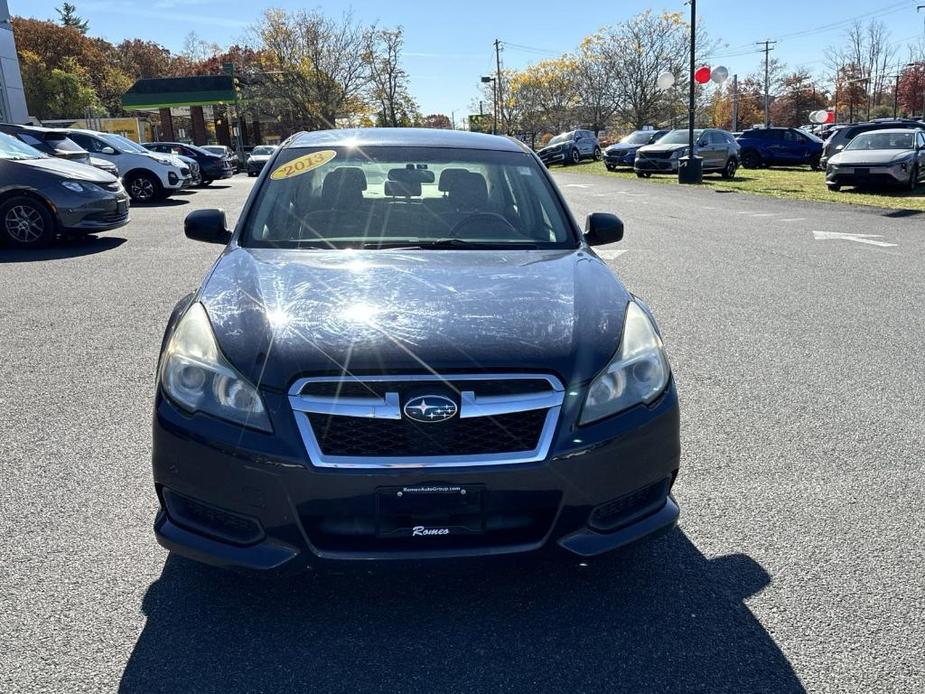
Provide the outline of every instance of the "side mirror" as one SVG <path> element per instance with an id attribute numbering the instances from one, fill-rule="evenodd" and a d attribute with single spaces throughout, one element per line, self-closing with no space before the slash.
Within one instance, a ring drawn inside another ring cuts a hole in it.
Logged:
<path id="1" fill-rule="evenodd" d="M 621 241 L 624 233 L 624 223 L 615 215 L 607 213 L 591 213 L 587 218 L 585 228 L 585 238 L 588 244 L 592 246 L 609 244 Z"/>
<path id="2" fill-rule="evenodd" d="M 226 217 L 224 211 L 220 209 L 204 209 L 191 212 L 185 217 L 184 228 L 186 237 L 193 240 L 225 245 L 230 241 L 233 233 L 226 228 Z"/>
<path id="3" fill-rule="evenodd" d="M 99 151 L 103 154 L 111 155 L 115 155 L 116 153 L 115 149 L 113 147 L 109 146 L 105 146 Z"/>

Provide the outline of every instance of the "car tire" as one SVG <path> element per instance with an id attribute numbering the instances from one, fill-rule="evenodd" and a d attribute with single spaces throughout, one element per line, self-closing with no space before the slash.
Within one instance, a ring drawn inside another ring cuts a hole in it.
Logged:
<path id="1" fill-rule="evenodd" d="M 51 243 L 55 235 L 55 223 L 51 213 L 43 203 L 34 198 L 27 196 L 15 196 L 4 201 L 0 206 L 0 237 L 8 244 L 18 248 L 44 248 Z"/>
<path id="2" fill-rule="evenodd" d="M 813 171 L 818 171 L 822 169 L 821 162 L 821 155 L 816 156 L 810 160 L 810 166 Z"/>
<path id="3" fill-rule="evenodd" d="M 637 177 L 640 178 L 647 178 L 651 177 L 651 173 L 647 172 L 636 172 Z"/>
<path id="4" fill-rule="evenodd" d="M 841 184 L 835 183 L 826 183 L 827 187 L 829 191 L 835 192 L 839 192 L 841 189 Z"/>
<path id="5" fill-rule="evenodd" d="M 761 167 L 763 163 L 762 157 L 756 152 L 752 150 L 747 150 L 740 155 L 743 168 L 757 169 Z"/>
<path id="6" fill-rule="evenodd" d="M 164 197 L 164 191 L 159 181 L 153 175 L 141 172 L 133 175 L 126 183 L 125 187 L 132 201 L 138 203 L 144 203 L 156 201 Z"/>
<path id="7" fill-rule="evenodd" d="M 602 159 L 602 152 L 600 148 L 599 147 L 595 147 L 593 155 L 594 160 L 597 161 L 601 161 Z"/>
<path id="8" fill-rule="evenodd" d="M 581 156 L 579 151 L 577 148 L 573 148 L 569 155 L 569 163 L 578 165 L 581 161 Z"/>
<path id="9" fill-rule="evenodd" d="M 724 167 L 721 172 L 722 178 L 729 180 L 734 179 L 738 166 L 737 160 L 733 157 L 730 157 L 727 161 Z"/>
<path id="10" fill-rule="evenodd" d="M 906 187 L 908 191 L 912 192 L 915 191 L 918 185 L 919 177 L 919 171 L 917 165 L 913 165 L 913 166 L 910 172 L 910 177 Z"/>
<path id="11" fill-rule="evenodd" d="M 209 186 L 213 181 L 213 179 L 203 179 L 200 184 L 203 187 Z"/>
<path id="12" fill-rule="evenodd" d="M 605 168 L 610 172 L 614 172 L 616 169 L 616 167 L 612 165 L 608 164 L 605 164 Z"/>

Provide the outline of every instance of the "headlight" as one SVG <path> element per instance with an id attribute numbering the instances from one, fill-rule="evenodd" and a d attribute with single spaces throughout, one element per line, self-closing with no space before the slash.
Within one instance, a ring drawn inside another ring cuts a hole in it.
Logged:
<path id="1" fill-rule="evenodd" d="M 670 370 L 661 340 L 647 315 L 639 305 L 631 301 L 627 308 L 621 343 L 616 355 L 606 369 L 592 381 L 579 419 L 579 425 L 587 424 L 615 414 L 640 403 L 650 403 L 663 391 L 668 382 Z"/>
<path id="2" fill-rule="evenodd" d="M 672 158 L 680 158 L 688 155 L 690 149 L 686 147 L 681 149 L 677 150 L 672 154 Z"/>
<path id="3" fill-rule="evenodd" d="M 79 193 L 83 192 L 86 190 L 83 184 L 76 181 L 66 180 L 61 182 L 61 185 L 67 189 Z"/>
<path id="4" fill-rule="evenodd" d="M 159 163 L 165 165 L 170 166 L 174 166 L 174 161 L 171 159 L 163 157 L 153 156 L 152 158 Z"/>
<path id="5" fill-rule="evenodd" d="M 222 419 L 269 432 L 273 431 L 263 402 L 258 392 L 227 360 L 220 351 L 204 307 L 198 302 L 191 306 L 176 327 L 164 354 L 160 375 L 160 383 L 166 394 L 180 407 L 191 412 L 203 412 Z"/>

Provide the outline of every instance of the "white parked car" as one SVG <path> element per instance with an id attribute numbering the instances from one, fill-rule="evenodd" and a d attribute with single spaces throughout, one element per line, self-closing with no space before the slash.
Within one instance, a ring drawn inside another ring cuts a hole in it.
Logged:
<path id="1" fill-rule="evenodd" d="M 165 198 L 174 192 L 192 184 L 191 172 L 188 166 L 175 156 L 151 152 L 140 145 L 120 135 L 77 129 L 70 129 L 67 136 L 94 156 L 105 159 L 116 165 L 126 190 L 134 202 L 149 202 Z"/>

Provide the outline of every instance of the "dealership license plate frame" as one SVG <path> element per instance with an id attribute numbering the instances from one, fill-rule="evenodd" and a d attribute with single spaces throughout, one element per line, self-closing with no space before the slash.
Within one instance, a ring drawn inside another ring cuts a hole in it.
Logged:
<path id="1" fill-rule="evenodd" d="M 464 535 L 481 535 L 485 533 L 486 487 L 481 484 L 454 485 L 450 484 L 415 485 L 383 487 L 376 489 L 376 535 L 380 538 L 402 538 L 425 539 Z"/>

